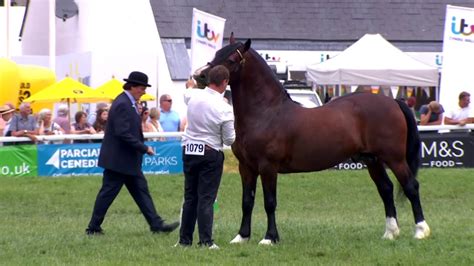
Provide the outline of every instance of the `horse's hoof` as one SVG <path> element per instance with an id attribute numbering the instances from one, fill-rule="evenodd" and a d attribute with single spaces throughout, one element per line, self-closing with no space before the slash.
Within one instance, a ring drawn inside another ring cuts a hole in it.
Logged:
<path id="1" fill-rule="evenodd" d="M 415 227 L 415 233 L 414 238 L 417 239 L 423 239 L 429 236 L 430 234 L 430 229 L 428 225 L 425 221 L 424 221 L 417 223 Z"/>
<path id="2" fill-rule="evenodd" d="M 230 244 L 237 244 L 246 243 L 248 242 L 250 238 L 248 237 L 246 238 L 242 237 L 239 233 L 234 239 L 230 241 Z"/>
<path id="3" fill-rule="evenodd" d="M 268 239 L 263 239 L 259 242 L 259 246 L 260 245 L 272 246 L 273 244 L 272 240 Z"/>
<path id="4" fill-rule="evenodd" d="M 388 240 L 394 240 L 398 235 L 399 234 L 394 234 L 390 232 L 385 232 L 382 238 Z"/>
<path id="5" fill-rule="evenodd" d="M 397 237 L 399 236 L 400 232 L 396 219 L 392 217 L 387 217 L 386 220 L 386 229 L 384 234 L 382 238 L 384 239 L 393 240 Z"/>

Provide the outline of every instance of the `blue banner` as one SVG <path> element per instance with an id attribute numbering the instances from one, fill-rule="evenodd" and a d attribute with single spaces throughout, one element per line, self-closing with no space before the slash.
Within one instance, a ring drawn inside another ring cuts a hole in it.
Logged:
<path id="1" fill-rule="evenodd" d="M 146 142 L 146 145 L 151 146 L 154 150 L 156 155 L 152 156 L 144 155 L 143 160 L 142 169 L 145 174 L 175 174 L 182 173 L 183 171 L 181 140 L 170 140 L 169 141 L 159 142 Z"/>
<path id="2" fill-rule="evenodd" d="M 38 172 L 39 176 L 51 176 L 74 175 L 101 174 L 104 170 L 97 166 L 98 157 L 100 152 L 100 144 L 94 143 L 89 144 L 60 144 L 38 145 Z"/>
<path id="3" fill-rule="evenodd" d="M 38 176 L 45 176 L 81 175 L 98 174 L 102 174 L 103 170 L 98 164 L 98 157 L 100 153 L 100 148 L 101 144 L 97 143 L 85 144 L 78 144 L 38 145 Z M 152 147 L 155 151 L 155 156 L 144 155 L 142 167 L 145 174 L 171 174 L 182 173 L 183 169 L 182 160 L 182 151 L 180 141 L 166 141 L 164 142 L 147 142 L 146 144 Z"/>

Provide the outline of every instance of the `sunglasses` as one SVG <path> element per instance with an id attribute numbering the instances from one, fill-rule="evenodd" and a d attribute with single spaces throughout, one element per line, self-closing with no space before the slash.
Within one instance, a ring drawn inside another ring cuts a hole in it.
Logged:
<path id="1" fill-rule="evenodd" d="M 162 101 L 168 102 L 172 102 L 172 99 L 166 99 L 168 100 L 164 100 Z"/>

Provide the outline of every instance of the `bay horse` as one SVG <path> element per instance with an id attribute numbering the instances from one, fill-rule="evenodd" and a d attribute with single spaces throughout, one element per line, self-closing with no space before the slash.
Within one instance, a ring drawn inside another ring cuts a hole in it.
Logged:
<path id="1" fill-rule="evenodd" d="M 386 172 L 385 166 L 391 169 L 411 204 L 415 222 L 415 239 L 423 239 L 430 234 L 429 226 L 425 221 L 419 195 L 419 184 L 415 178 L 420 162 L 420 141 L 415 120 L 407 105 L 386 96 L 369 93 L 356 93 L 340 97 L 320 107 L 312 108 L 305 108 L 292 101 L 270 68 L 260 55 L 250 47 L 251 43 L 250 39 L 244 43 L 236 42 L 231 34 L 230 44 L 217 51 L 213 60 L 196 71 L 193 76 L 200 86 L 205 85 L 208 72 L 213 66 L 224 65 L 230 72 L 229 82 L 233 101 L 236 137 L 232 150 L 238 160 L 242 184 L 242 218 L 239 233 L 230 243 L 243 243 L 249 240 L 251 233 L 251 217 L 254 205 L 257 178 L 260 174 L 264 197 L 264 205 L 268 222 L 266 234 L 259 244 L 271 245 L 280 241 L 275 216 L 277 201 L 277 173 L 289 173 L 318 171 L 330 168 L 349 158 L 356 158 L 366 163 L 370 175 L 384 203 L 386 221 L 384 239 L 393 239 L 399 235 L 399 229 L 393 195 L 393 185 Z"/>

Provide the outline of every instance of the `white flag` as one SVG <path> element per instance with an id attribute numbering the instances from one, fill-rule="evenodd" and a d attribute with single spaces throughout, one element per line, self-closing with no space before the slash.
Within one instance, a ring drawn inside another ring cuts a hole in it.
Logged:
<path id="1" fill-rule="evenodd" d="M 458 107 L 458 96 L 464 90 L 474 95 L 474 77 L 472 67 L 472 62 L 474 62 L 474 9 L 447 5 L 443 43 L 443 64 L 441 80 L 440 95 L 440 102 L 446 111 Z"/>
<path id="2" fill-rule="evenodd" d="M 205 65 L 213 59 L 216 51 L 222 48 L 225 21 L 225 19 L 216 16 L 199 10 L 193 7 L 193 15 L 191 39 L 191 70 L 193 74 L 196 69 Z"/>

